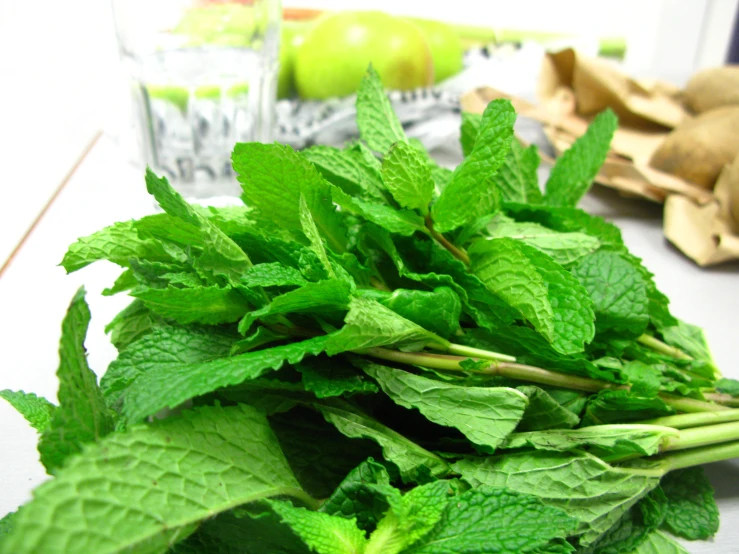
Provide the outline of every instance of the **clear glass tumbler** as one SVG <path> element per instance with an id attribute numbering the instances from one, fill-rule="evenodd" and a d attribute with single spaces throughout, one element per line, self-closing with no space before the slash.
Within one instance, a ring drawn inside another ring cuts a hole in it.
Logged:
<path id="1" fill-rule="evenodd" d="M 183 195 L 190 197 L 207 197 L 239 194 L 240 190 L 231 167 L 230 156 L 235 142 L 254 141 L 269 142 L 273 138 L 277 80 L 281 9 L 281 0 L 112 0 L 120 52 L 131 87 L 136 123 L 145 162 L 156 172 L 166 176 Z"/>

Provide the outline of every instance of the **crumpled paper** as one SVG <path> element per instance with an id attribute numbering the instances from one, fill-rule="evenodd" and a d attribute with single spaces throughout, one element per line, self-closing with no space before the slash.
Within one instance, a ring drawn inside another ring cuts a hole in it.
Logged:
<path id="1" fill-rule="evenodd" d="M 720 175 L 715 187 L 715 200 L 700 206 L 687 197 L 676 195 L 669 196 L 665 204 L 664 219 L 664 235 L 683 252 L 701 266 L 708 266 L 732 260 L 739 259 L 739 155 L 732 163 L 725 166 Z"/>

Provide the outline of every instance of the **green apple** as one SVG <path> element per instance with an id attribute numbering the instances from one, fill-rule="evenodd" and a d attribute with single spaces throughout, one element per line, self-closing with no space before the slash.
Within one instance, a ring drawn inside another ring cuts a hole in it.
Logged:
<path id="1" fill-rule="evenodd" d="M 438 21 L 419 19 L 408 19 L 418 27 L 423 34 L 429 46 L 433 60 L 435 79 L 436 84 L 460 72 L 463 66 L 463 56 L 464 52 L 462 42 L 457 32 L 450 26 Z"/>
<path id="2" fill-rule="evenodd" d="M 295 74 L 297 89 L 300 96 L 306 99 L 322 99 L 353 94 L 356 90 L 370 62 L 380 75 L 384 86 L 390 89 L 406 90 L 433 84 L 433 62 L 429 48 L 421 31 L 413 23 L 379 12 L 338 12 L 322 16 L 308 32 L 303 42 L 297 49 L 295 61 Z"/>

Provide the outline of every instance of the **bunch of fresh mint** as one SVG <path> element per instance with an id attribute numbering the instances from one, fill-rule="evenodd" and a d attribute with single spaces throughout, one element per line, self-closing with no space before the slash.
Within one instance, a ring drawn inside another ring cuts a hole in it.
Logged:
<path id="1" fill-rule="evenodd" d="M 103 258 L 126 268 L 105 295 L 128 291 L 135 300 L 107 326 L 119 354 L 98 384 L 87 363 L 83 344 L 90 316 L 82 290 L 73 300 L 62 327 L 59 406 L 25 392 L 0 392 L 39 432 L 40 459 L 54 478 L 37 488 L 33 500 L 0 522 L 2 554 L 210 553 L 429 554 L 468 553 L 685 553 L 668 533 L 691 539 L 707 539 L 718 530 L 718 514 L 711 487 L 698 464 L 739 456 L 739 437 L 738 382 L 719 378 L 700 330 L 673 318 L 649 271 L 625 248 L 617 227 L 575 208 L 606 157 L 617 118 L 605 111 L 556 163 L 542 195 L 537 183 L 538 152 L 513 140 L 514 110 L 507 101 L 492 101 L 482 116 L 464 115 L 461 138 L 466 159 L 453 171 L 437 166 L 418 143 L 407 139 L 371 69 L 357 97 L 360 141 L 341 149 L 317 146 L 300 153 L 280 144 L 237 144 L 232 155 L 248 207 L 216 209 L 190 206 L 162 179 L 149 172 L 145 183 L 165 212 L 111 226 L 72 244 L 62 263 L 69 273 Z"/>

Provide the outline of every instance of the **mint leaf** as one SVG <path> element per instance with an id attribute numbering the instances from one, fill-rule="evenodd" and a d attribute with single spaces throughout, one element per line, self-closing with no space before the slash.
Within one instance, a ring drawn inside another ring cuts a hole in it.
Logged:
<path id="1" fill-rule="evenodd" d="M 590 397 L 582 421 L 582 426 L 596 425 L 608 423 L 640 421 L 675 414 L 674 410 L 658 397 L 652 397 L 646 398 L 633 395 L 628 391 L 622 390 L 604 390 Z"/>
<path id="2" fill-rule="evenodd" d="M 302 286 L 308 283 L 298 270 L 278 262 L 271 263 L 262 263 L 255 265 L 248 269 L 241 279 L 241 285 L 249 288 L 279 286 Z"/>
<path id="3" fill-rule="evenodd" d="M 300 342 L 263 350 L 249 352 L 229 358 L 221 358 L 205 362 L 192 363 L 176 366 L 161 366 L 152 368 L 134 381 L 126 393 L 123 409 L 123 413 L 128 422 L 137 422 L 168 407 L 173 408 L 192 398 L 229 386 L 259 377 L 270 370 L 277 370 L 285 363 L 296 364 L 308 355 L 317 355 L 323 351 L 327 337 L 322 336 Z"/>
<path id="4" fill-rule="evenodd" d="M 687 354 L 697 359 L 712 363 L 713 361 L 703 330 L 696 326 L 677 320 L 677 324 L 659 329 L 666 343 L 678 348 Z"/>
<path id="5" fill-rule="evenodd" d="M 702 467 L 694 467 L 669 473 L 663 478 L 662 487 L 668 500 L 667 512 L 664 519 L 663 528 L 678 536 L 691 540 L 705 540 L 711 538 L 719 529 L 719 513 L 714 497 L 714 489 L 706 477 Z"/>
<path id="6" fill-rule="evenodd" d="M 42 432 L 49 427 L 56 406 L 43 397 L 39 397 L 33 393 L 26 393 L 22 391 L 0 390 L 0 398 L 3 398 L 25 418 L 31 426 L 39 432 Z"/>
<path id="7" fill-rule="evenodd" d="M 689 554 L 688 551 L 666 534 L 660 531 L 654 531 L 648 535 L 643 543 L 635 550 L 630 554 Z"/>
<path id="8" fill-rule="evenodd" d="M 381 452 L 378 446 L 370 440 L 354 439 L 344 436 L 317 411 L 299 407 L 270 417 L 270 423 L 280 443 L 282 449 L 294 473 L 305 490 L 315 498 L 326 498 L 336 490 L 352 470 L 369 457 L 380 457 Z M 354 517 L 355 513 L 347 516 Z"/>
<path id="9" fill-rule="evenodd" d="M 461 314 L 461 303 L 458 295 L 450 287 L 438 287 L 431 291 L 397 289 L 388 297 L 379 302 L 401 316 L 444 338 L 448 338 L 460 328 L 459 321 Z"/>
<path id="10" fill-rule="evenodd" d="M 449 467 L 443 459 L 419 446 L 398 433 L 362 413 L 347 403 L 335 404 L 320 404 L 316 406 L 321 412 L 329 423 L 333 424 L 344 435 L 351 438 L 366 438 L 374 441 L 379 444 L 383 451 L 384 458 L 397 466 L 404 482 L 417 481 L 428 473 L 435 477 L 439 477 L 448 473 Z"/>
<path id="11" fill-rule="evenodd" d="M 539 185 L 537 172 L 540 162 L 538 151 L 535 145 L 531 145 L 526 148 L 522 147 L 517 140 L 512 140 L 510 149 L 503 164 L 494 178 L 495 183 L 500 192 L 501 200 L 508 202 L 518 202 L 536 204 L 542 202 L 543 197 Z"/>
<path id="12" fill-rule="evenodd" d="M 280 516 L 283 522 L 289 525 L 292 530 L 299 535 L 309 548 L 319 554 L 358 554 L 364 551 L 367 541 L 363 531 L 358 528 L 355 519 L 347 519 L 325 513 L 312 511 L 302 508 L 292 506 L 289 502 L 271 501 L 270 505 Z"/>
<path id="13" fill-rule="evenodd" d="M 157 177 L 151 170 L 147 168 L 146 177 L 147 191 L 154 196 L 157 201 L 167 214 L 180 219 L 190 225 L 199 227 L 203 244 L 206 247 L 197 259 L 197 266 L 216 275 L 225 277 L 233 283 L 238 282 L 239 276 L 253 264 L 243 250 L 218 227 L 188 204 L 170 185 L 166 178 Z"/>
<path id="14" fill-rule="evenodd" d="M 348 518 L 356 517 L 358 526 L 366 531 L 374 528 L 388 509 L 387 495 L 381 492 L 390 487 L 390 477 L 385 467 L 369 458 L 350 472 L 332 494 L 320 507 L 320 511 Z M 373 485 L 380 485 L 379 489 Z"/>
<path id="15" fill-rule="evenodd" d="M 347 309 L 350 304 L 350 287 L 347 282 L 334 279 L 313 283 L 309 283 L 299 288 L 276 297 L 267 305 L 257 310 L 247 313 L 240 322 L 238 328 L 240 333 L 245 334 L 258 319 L 280 314 L 299 313 L 309 312 L 319 316 Z"/>
<path id="16" fill-rule="evenodd" d="M 71 458 L 55 479 L 45 483 L 36 490 L 33 501 L 19 512 L 12 534 L 3 540 L 0 550 L 3 554 L 82 552 L 109 553 L 125 551 L 163 552 L 173 543 L 184 538 L 194 530 L 198 522 L 215 514 L 261 498 L 286 494 L 305 498 L 289 468 L 264 417 L 248 405 L 223 408 L 216 406 L 185 412 L 181 416 L 109 435 L 100 444 L 87 447 L 81 455 Z M 191 498 L 197 497 L 197 502 L 183 501 L 183 490 Z"/>
<path id="17" fill-rule="evenodd" d="M 528 397 L 528 402 L 523 416 L 516 430 L 521 431 L 536 431 L 557 428 L 569 429 L 576 426 L 579 422 L 579 417 L 561 405 L 543 389 L 533 386 L 521 386 L 516 389 Z"/>
<path id="18" fill-rule="evenodd" d="M 473 271 L 493 293 L 497 294 L 511 306 L 517 309 L 552 345 L 556 351 L 566 354 L 580 352 L 594 337 L 594 317 L 592 301 L 577 279 L 546 255 L 531 247 L 513 239 L 503 238 L 476 242 L 470 250 Z"/>
<path id="19" fill-rule="evenodd" d="M 471 154 L 478 135 L 482 119 L 482 114 L 467 112 L 462 112 L 461 116 L 460 137 L 460 144 L 462 148 L 463 155 L 466 157 Z"/>
<path id="20" fill-rule="evenodd" d="M 574 207 L 585 194 L 605 161 L 610 148 L 610 144 L 614 133 L 618 125 L 618 120 L 616 116 L 611 110 L 607 109 L 595 117 L 584 134 L 575 141 L 572 146 L 557 159 L 546 185 L 545 203 L 552 206 L 569 206 Z"/>
<path id="21" fill-rule="evenodd" d="M 380 171 L 381 166 L 371 153 L 368 153 L 371 158 L 366 157 L 360 146 L 344 150 L 322 145 L 316 145 L 302 151 L 303 155 L 318 169 L 326 180 L 340 188 L 346 193 L 353 196 L 365 196 L 385 201 L 384 188 Z"/>
<path id="22" fill-rule="evenodd" d="M 583 546 L 589 544 L 619 520 L 622 515 L 641 498 L 659 484 L 659 478 L 643 474 L 636 470 L 612 467 L 594 456 L 584 453 L 574 454 L 558 452 L 534 451 L 536 452 L 508 453 L 501 456 L 462 460 L 453 465 L 453 470 L 461 474 L 463 479 L 475 487 L 483 485 L 506 488 L 523 494 L 535 495 L 546 504 L 560 509 L 580 522 L 576 534 L 582 534 L 580 541 Z"/>
<path id="23" fill-rule="evenodd" d="M 479 133 L 471 153 L 454 171 L 451 180 L 432 207 L 432 217 L 436 230 L 440 232 L 450 231 L 465 224 L 476 217 L 483 216 L 496 210 L 498 205 L 498 193 L 492 178 L 505 160 L 513 135 L 513 126 L 516 116 L 515 111 L 508 100 L 494 100 L 486 108 L 483 114 Z"/>
<path id="24" fill-rule="evenodd" d="M 192 326 L 186 327 L 163 325 L 155 328 L 149 333 L 126 347 L 110 365 L 100 381 L 101 390 L 109 406 L 117 406 L 126 389 L 142 374 L 165 367 L 175 368 L 187 364 L 210 361 L 214 359 L 228 356 L 235 339 L 232 334 L 217 329 Z"/>
<path id="25" fill-rule="evenodd" d="M 389 100 L 386 95 L 380 77 L 370 64 L 365 76 L 361 80 L 356 99 L 357 125 L 359 129 L 360 136 L 372 150 L 385 154 L 394 143 L 407 140 L 401 124 L 394 112 Z"/>
<path id="26" fill-rule="evenodd" d="M 239 320 L 249 308 L 247 300 L 237 291 L 230 288 L 221 288 L 217 286 L 186 288 L 169 287 L 164 289 L 150 288 L 135 290 L 132 295 L 141 300 L 148 309 L 164 318 L 173 320 L 180 324 L 201 323 L 210 325 L 233 322 Z"/>
<path id="27" fill-rule="evenodd" d="M 715 386 L 716 390 L 719 392 L 731 395 L 732 396 L 739 396 L 739 381 L 733 379 L 723 378 L 716 381 Z"/>
<path id="28" fill-rule="evenodd" d="M 84 238 L 80 238 L 70 246 L 61 263 L 67 273 L 72 273 L 98 260 L 108 260 L 123 267 L 128 267 L 132 258 L 144 258 L 148 260 L 165 262 L 186 260 L 185 254 L 175 248 L 169 247 L 157 240 L 139 238 L 134 222 L 130 221 L 115 224 Z"/>
<path id="29" fill-rule="evenodd" d="M 69 457 L 81 451 L 85 444 L 97 441 L 113 430 L 114 423 L 97 383 L 97 377 L 88 366 L 84 342 L 90 319 L 90 312 L 86 302 L 84 288 L 80 288 L 72 299 L 63 322 L 59 351 L 60 363 L 57 372 L 59 383 L 58 397 L 59 405 L 53 412 L 50 423 L 43 431 L 38 445 L 41 461 L 49 473 L 55 474 Z"/>
<path id="30" fill-rule="evenodd" d="M 570 451 L 575 452 L 586 447 L 596 449 L 600 456 L 618 454 L 618 456 L 648 456 L 659 453 L 660 448 L 668 437 L 676 437 L 679 433 L 675 429 L 653 425 L 634 425 L 620 424 L 618 425 L 603 425 L 587 427 L 580 429 L 562 429 L 516 433 L 511 434 L 499 447 L 507 449 L 532 448 L 537 450 L 560 451 L 558 452 Z"/>
<path id="31" fill-rule="evenodd" d="M 398 554 L 427 534 L 439 521 L 446 506 L 451 490 L 448 481 L 440 480 L 435 482 L 419 486 L 402 495 L 396 489 L 386 496 L 391 508 L 383 519 L 379 522 L 366 547 L 365 554 Z"/>
<path id="32" fill-rule="evenodd" d="M 473 443 L 491 452 L 495 450 L 517 426 L 528 403 L 525 395 L 514 389 L 502 387 L 464 387 L 430 379 L 404 371 L 369 362 L 357 362 L 360 367 L 377 381 L 385 392 L 394 402 L 408 409 L 417 409 L 428 419 L 437 424 L 458 429 L 463 434 Z"/>
<path id="33" fill-rule="evenodd" d="M 326 346 L 326 352 L 331 356 L 346 351 L 381 346 L 394 346 L 398 348 L 410 350 L 417 350 L 429 343 L 444 344 L 444 340 L 414 323 L 402 317 L 376 301 L 366 298 L 352 298 L 349 307 L 349 311 L 345 319 L 345 324 L 340 330 L 329 337 Z"/>
<path id="34" fill-rule="evenodd" d="M 598 249 L 600 243 L 597 239 L 586 234 L 577 232 L 571 233 L 563 233 L 552 230 L 535 223 L 521 223 L 510 221 L 499 221 L 488 227 L 490 234 L 493 238 L 502 238 L 506 237 L 522 241 L 550 256 L 553 260 L 561 265 L 568 265 L 584 258 Z"/>
<path id="35" fill-rule="evenodd" d="M 598 251 L 582 259 L 572 268 L 572 272 L 584 287 L 589 295 L 593 299 L 596 317 L 596 329 L 599 334 L 611 332 L 627 338 L 634 338 L 643 334 L 649 322 L 649 310 L 646 284 L 638 271 L 618 253 L 607 251 Z"/>
<path id="36" fill-rule="evenodd" d="M 547 552 L 551 541 L 568 534 L 574 529 L 576 522 L 561 510 L 544 504 L 532 495 L 520 494 L 512 490 L 482 486 L 459 495 L 448 503 L 440 521 L 430 533 L 406 551 L 410 554 L 446 554 L 451 552 L 502 553 L 510 554 L 522 553 Z"/>
<path id="37" fill-rule="evenodd" d="M 659 370 L 637 360 L 632 360 L 625 364 L 621 370 L 627 377 L 632 386 L 630 390 L 635 396 L 648 397 L 653 397 L 657 395 L 662 385 L 661 380 L 661 374 Z"/>
<path id="38" fill-rule="evenodd" d="M 305 196 L 301 193 L 299 201 L 299 216 L 303 232 L 310 242 L 311 248 L 318 257 L 330 277 L 336 277 L 330 263 L 322 240 L 306 201 Z"/>
<path id="39" fill-rule="evenodd" d="M 418 231 L 427 232 L 423 218 L 414 212 L 407 210 L 397 210 L 387 205 L 363 200 L 349 196 L 339 189 L 335 187 L 331 189 L 333 201 L 337 203 L 342 209 L 361 217 L 395 234 L 409 236 Z"/>
<path id="40" fill-rule="evenodd" d="M 317 398 L 325 398 L 346 395 L 372 393 L 378 392 L 379 388 L 359 371 L 343 360 L 335 359 L 320 359 L 306 360 L 295 367 L 301 374 L 303 384 L 306 390 L 314 393 Z"/>
<path id="41" fill-rule="evenodd" d="M 111 287 L 107 288 L 102 291 L 102 296 L 112 296 L 121 292 L 132 289 L 139 284 L 139 282 L 133 270 L 129 268 L 119 275 L 119 276 Z"/>
<path id="42" fill-rule="evenodd" d="M 115 316 L 115 317 L 105 328 L 105 332 L 109 334 L 111 342 L 119 351 L 123 349 L 131 343 L 140 338 L 147 333 L 151 331 L 152 325 L 152 318 L 156 318 L 146 306 L 139 300 L 135 300 Z"/>
<path id="43" fill-rule="evenodd" d="M 395 200 L 403 207 L 418 210 L 425 216 L 428 212 L 428 207 L 432 199 L 434 187 L 430 169 L 423 158 L 413 146 L 406 142 L 398 142 L 393 145 L 383 161 L 382 171 L 383 181 Z"/>

